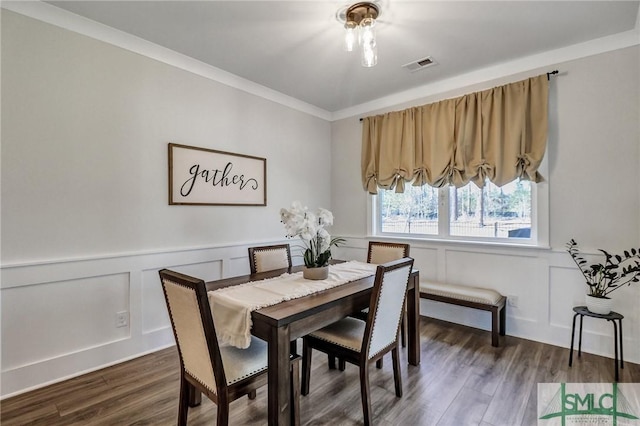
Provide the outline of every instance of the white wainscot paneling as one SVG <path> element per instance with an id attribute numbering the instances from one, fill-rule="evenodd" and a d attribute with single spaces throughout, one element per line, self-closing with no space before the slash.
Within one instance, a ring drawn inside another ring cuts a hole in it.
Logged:
<path id="1" fill-rule="evenodd" d="M 115 328 L 116 312 L 129 311 L 129 273 L 116 274 L 8 288 L 2 290 L 2 371 L 39 362 L 48 359 L 115 341 L 128 338 L 130 332 L 128 327 Z"/>
<path id="2" fill-rule="evenodd" d="M 549 324 L 554 327 L 558 327 L 567 329 L 567 335 L 570 338 L 569 334 L 571 329 L 572 319 L 574 314 L 573 307 L 585 304 L 585 295 L 587 287 L 581 275 L 576 267 L 561 267 L 553 266 L 549 268 L 549 275 L 550 279 L 549 286 L 549 303 L 550 309 Z"/>
<path id="3" fill-rule="evenodd" d="M 248 256 L 248 252 L 247 255 L 240 256 L 238 257 L 230 258 L 226 264 L 226 276 L 238 276 L 250 274 L 250 266 Z"/>
<path id="4" fill-rule="evenodd" d="M 460 284 L 494 289 L 507 297 L 516 296 L 518 300 L 517 306 L 508 305 L 507 310 L 508 316 L 515 317 L 521 320 L 534 322 L 539 320 L 541 316 L 541 309 L 547 294 L 546 280 L 543 280 L 544 274 L 540 273 L 540 263 L 538 257 L 511 253 L 493 253 L 447 250 L 446 255 L 446 281 L 453 284 Z"/>
<path id="5" fill-rule="evenodd" d="M 144 253 L 115 255 L 82 259 L 54 260 L 31 264 L 3 265 L 1 269 L 2 369 L 0 381 L 2 385 L 1 399 L 171 346 L 174 342 L 158 272 L 164 267 L 209 281 L 248 273 L 247 245 L 277 245 L 282 241 L 261 241 L 259 242 Z M 129 311 L 129 327 L 116 327 L 116 312 Z"/>
<path id="6" fill-rule="evenodd" d="M 550 310 L 549 323 L 550 329 L 549 340 L 568 347 L 570 345 L 573 316 L 573 307 L 585 305 L 585 295 L 587 287 L 582 276 L 574 265 L 567 266 L 553 266 L 549 268 L 550 283 L 549 300 Z M 640 329 L 637 306 L 640 302 L 640 286 L 631 287 L 621 288 L 610 295 L 613 299 L 613 310 L 623 315 L 623 344 L 625 361 L 637 362 L 640 356 Z M 583 351 L 613 357 L 613 326 L 611 322 L 588 317 L 583 318 L 583 340 L 582 345 Z M 579 328 L 579 316 L 576 320 L 576 350 Z"/>
<path id="7" fill-rule="evenodd" d="M 439 270 L 438 269 L 438 250 L 434 248 L 428 248 L 412 246 L 410 250 L 410 255 L 414 260 L 414 268 L 419 269 L 420 279 L 423 280 L 437 280 Z"/>
<path id="8" fill-rule="evenodd" d="M 349 241 L 349 246 L 342 246 L 338 248 L 332 248 L 332 257 L 336 259 L 345 260 L 356 260 L 366 262 L 367 256 L 367 242 L 357 241 Z M 361 246 L 350 245 L 354 243 L 361 243 Z"/>
<path id="9" fill-rule="evenodd" d="M 157 269 L 143 271 L 142 278 L 142 333 L 146 334 L 170 327 L 170 323 L 159 275 Z M 214 261 L 212 262 L 200 262 L 192 264 L 172 266 L 166 268 L 191 276 L 203 279 L 205 281 L 210 281 L 222 278 L 222 261 Z"/>

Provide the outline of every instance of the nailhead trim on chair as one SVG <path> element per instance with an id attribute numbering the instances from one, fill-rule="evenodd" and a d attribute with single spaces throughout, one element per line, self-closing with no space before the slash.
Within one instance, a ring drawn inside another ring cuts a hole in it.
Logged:
<path id="1" fill-rule="evenodd" d="M 267 367 L 266 367 L 259 369 L 249 372 L 242 376 L 237 378 L 237 379 L 230 381 L 227 382 L 229 385 L 240 381 L 257 373 L 268 370 L 267 369 Z"/>
<path id="2" fill-rule="evenodd" d="M 195 380 L 208 390 L 214 394 L 217 394 L 216 390 L 211 388 L 210 386 L 204 383 L 196 376 L 186 368 L 185 367 L 185 372 L 187 373 Z"/>

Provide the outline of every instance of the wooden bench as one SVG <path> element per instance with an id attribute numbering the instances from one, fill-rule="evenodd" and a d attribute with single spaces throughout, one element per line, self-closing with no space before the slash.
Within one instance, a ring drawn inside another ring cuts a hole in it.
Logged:
<path id="1" fill-rule="evenodd" d="M 506 311 L 505 307 L 507 298 L 496 291 L 491 289 L 440 283 L 422 281 L 420 284 L 420 297 L 425 299 L 488 311 L 492 313 L 492 346 L 496 347 L 499 346 L 499 335 L 505 336 L 506 315 Z"/>

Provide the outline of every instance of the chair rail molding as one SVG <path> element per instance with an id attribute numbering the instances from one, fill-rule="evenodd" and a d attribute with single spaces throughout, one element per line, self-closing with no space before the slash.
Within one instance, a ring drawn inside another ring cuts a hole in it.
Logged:
<path id="1" fill-rule="evenodd" d="M 181 248 L 78 258 L 56 259 L 8 264 L 0 266 L 0 294 L 2 329 L 1 399 L 74 377 L 172 346 L 174 341 L 157 271 L 165 267 L 209 281 L 249 273 L 248 246 L 286 243 L 282 240 L 269 240 L 186 248 Z M 124 327 L 117 323 L 117 315 L 124 313 L 128 320 Z"/>

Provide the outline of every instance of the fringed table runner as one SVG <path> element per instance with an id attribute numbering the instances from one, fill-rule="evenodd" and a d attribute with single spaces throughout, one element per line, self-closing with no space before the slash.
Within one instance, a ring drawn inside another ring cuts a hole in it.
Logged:
<path id="1" fill-rule="evenodd" d="M 301 272 L 291 274 L 287 273 L 277 277 L 230 287 L 208 292 L 208 296 L 219 342 L 222 345 L 230 345 L 240 348 L 247 348 L 251 340 L 251 312 L 269 306 L 285 301 L 303 297 L 375 274 L 377 265 L 355 261 L 350 261 L 330 266 L 328 279 L 322 280 L 312 280 L 304 279 Z"/>

